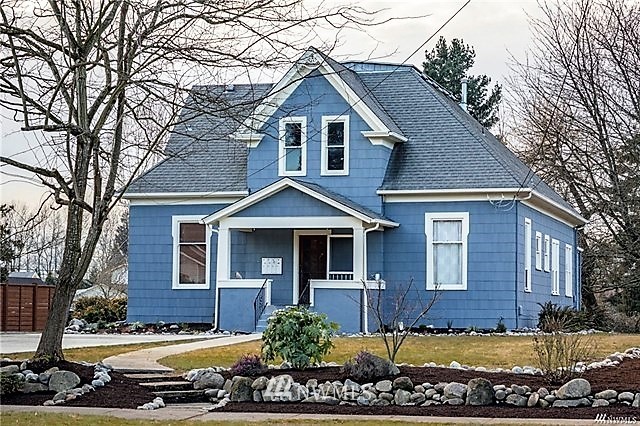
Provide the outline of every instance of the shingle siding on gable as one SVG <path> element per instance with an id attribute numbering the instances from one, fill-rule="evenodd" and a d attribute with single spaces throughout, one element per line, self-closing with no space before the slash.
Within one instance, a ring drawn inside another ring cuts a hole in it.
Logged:
<path id="1" fill-rule="evenodd" d="M 211 271 L 210 280 L 212 284 L 208 290 L 172 290 L 173 245 L 172 232 L 172 215 L 207 215 L 225 205 L 187 205 L 183 206 L 160 205 L 156 206 L 130 206 L 129 231 L 129 277 L 127 321 L 140 321 L 146 323 L 154 323 L 159 320 L 168 322 L 212 323 L 215 298 L 215 278 L 216 272 L 215 261 L 217 253 L 216 234 L 212 234 L 211 243 Z"/>
<path id="2" fill-rule="evenodd" d="M 580 297 L 580 292 L 575 290 L 575 281 L 574 286 L 573 297 L 565 297 L 565 244 L 573 245 L 573 254 L 577 253 L 575 230 L 569 226 L 518 202 L 517 212 L 518 222 L 517 236 L 519 241 L 517 262 L 518 274 L 518 304 L 523 306 L 523 314 L 520 326 L 533 327 L 537 326 L 539 307 L 538 303 L 543 303 L 549 300 L 561 306 L 578 306 L 575 297 Z M 549 235 L 550 239 L 556 239 L 560 241 L 559 254 L 560 260 L 559 264 L 560 276 L 559 285 L 560 291 L 559 295 L 551 295 L 552 287 L 552 272 L 544 272 L 544 266 L 541 271 L 535 268 L 535 231 L 541 232 L 544 240 L 544 235 Z M 524 223 L 525 217 L 532 220 L 532 290 L 529 294 L 524 292 Z M 574 260 L 574 272 L 578 269 Z M 576 280 L 577 274 L 573 273 L 573 279 Z"/>
<path id="3" fill-rule="evenodd" d="M 236 213 L 234 217 L 276 217 L 299 216 L 345 216 L 345 213 L 293 188 L 287 188 L 247 208 Z M 295 205 L 295 209 L 291 208 Z"/>
<path id="4" fill-rule="evenodd" d="M 279 119 L 284 116 L 307 116 L 307 175 L 298 179 L 316 183 L 342 195 L 377 212 L 381 212 L 381 197 L 376 195 L 376 190 L 381 186 L 390 153 L 388 148 L 372 145 L 369 140 L 363 137 L 360 132 L 370 130 L 366 123 L 355 113 L 324 77 L 316 76 L 304 81 L 265 125 L 264 131 L 265 135 L 257 148 L 250 149 L 248 160 L 248 187 L 254 192 L 280 179 L 278 175 L 278 127 Z M 321 176 L 321 119 L 323 115 L 342 115 L 350 115 L 350 145 L 349 176 Z"/>
<path id="5" fill-rule="evenodd" d="M 414 287 L 419 290 L 423 301 L 428 301 L 432 293 L 426 291 L 426 257 L 425 212 L 469 212 L 468 263 L 467 291 L 442 291 L 439 300 L 423 323 L 445 328 L 448 319 L 452 319 L 455 327 L 494 327 L 500 316 L 504 317 L 507 327 L 515 327 L 515 256 L 516 248 L 515 233 L 515 214 L 511 211 L 501 211 L 487 202 L 434 202 L 430 203 L 389 203 L 385 205 L 385 213 L 402 224 L 399 228 L 385 231 L 384 277 L 390 292 L 386 303 L 393 301 L 392 291 L 407 285 L 412 278 Z M 414 304 L 419 304 L 413 292 Z"/>

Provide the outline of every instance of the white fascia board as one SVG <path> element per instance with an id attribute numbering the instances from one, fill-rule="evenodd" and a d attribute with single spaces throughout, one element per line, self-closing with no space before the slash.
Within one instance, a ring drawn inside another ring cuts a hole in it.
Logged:
<path id="1" fill-rule="evenodd" d="M 195 193 L 133 193 L 125 194 L 124 198 L 129 200 L 130 206 L 159 205 L 164 205 L 168 204 L 175 205 L 215 204 L 229 204 L 234 203 L 246 196 L 248 191 L 229 191 L 214 193 L 209 192 Z"/>
<path id="2" fill-rule="evenodd" d="M 204 218 L 204 223 L 209 224 L 234 214 L 240 211 L 289 187 L 296 189 L 322 202 L 340 210 L 351 216 L 369 224 L 378 222 L 382 225 L 393 226 L 400 226 L 396 223 L 372 218 L 338 202 L 317 192 L 289 178 L 284 178 L 227 207 Z"/>
<path id="3" fill-rule="evenodd" d="M 230 135 L 231 138 L 237 140 L 241 142 L 245 142 L 249 148 L 253 148 L 257 147 L 264 137 L 264 134 L 252 132 L 247 133 L 234 133 Z"/>
<path id="4" fill-rule="evenodd" d="M 300 217 L 228 217 L 220 219 L 219 229 L 245 229 L 252 228 L 259 229 L 263 228 L 274 229 L 289 229 L 293 228 L 298 229 L 337 228 L 352 228 L 361 226 L 361 221 L 355 218 L 347 216 L 304 216 Z"/>
<path id="5" fill-rule="evenodd" d="M 571 209 L 561 205 L 536 191 L 533 191 L 531 199 L 523 200 L 523 204 L 533 208 L 565 224 L 573 227 L 576 226 L 581 226 L 587 224 L 589 221 L 576 212 Z"/>
<path id="6" fill-rule="evenodd" d="M 381 145 L 391 149 L 394 145 L 394 144 L 398 142 L 403 143 L 409 140 L 405 137 L 400 135 L 394 132 L 386 131 L 362 131 L 361 133 L 364 137 L 369 139 L 372 145 Z"/>

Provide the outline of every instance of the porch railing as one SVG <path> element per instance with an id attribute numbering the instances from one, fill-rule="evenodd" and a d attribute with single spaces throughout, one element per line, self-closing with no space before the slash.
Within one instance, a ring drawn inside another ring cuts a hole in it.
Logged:
<path id="1" fill-rule="evenodd" d="M 264 312 L 267 305 L 267 300 L 266 295 L 268 279 L 265 279 L 255 298 L 253 303 L 254 307 L 254 326 L 257 327 L 258 322 L 260 318 Z"/>
<path id="2" fill-rule="evenodd" d="M 343 271 L 329 271 L 328 275 L 328 279 L 331 280 L 345 281 L 349 281 L 353 280 L 354 274 L 353 272 Z"/>

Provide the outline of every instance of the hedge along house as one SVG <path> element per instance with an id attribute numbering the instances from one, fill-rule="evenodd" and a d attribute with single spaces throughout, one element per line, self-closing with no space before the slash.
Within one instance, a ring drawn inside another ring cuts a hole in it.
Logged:
<path id="1" fill-rule="evenodd" d="M 439 291 L 439 299 L 423 323 L 441 326 L 492 328 L 501 317 L 509 328 L 536 326 L 540 302 L 580 307 L 580 257 L 576 235 L 585 220 L 489 132 L 483 128 L 442 89 L 412 66 L 357 62 L 340 63 L 310 48 L 277 84 L 194 87 L 167 145 L 168 157 L 136 180 L 124 196 L 130 200 L 128 321 L 211 323 L 218 329 L 260 331 L 273 308 L 304 303 L 339 323 L 344 332 L 375 330 L 364 302 L 364 285 L 380 294 L 385 311 L 391 310 L 397 293 L 412 282 L 410 307 Z M 408 322 L 416 312 L 407 308 Z"/>

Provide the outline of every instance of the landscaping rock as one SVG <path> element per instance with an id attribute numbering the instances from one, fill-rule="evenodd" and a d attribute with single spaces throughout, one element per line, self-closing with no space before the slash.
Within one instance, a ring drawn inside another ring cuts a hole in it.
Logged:
<path id="1" fill-rule="evenodd" d="M 316 401 L 322 403 L 329 405 L 338 405 L 340 402 L 341 401 L 337 398 L 330 396 L 322 396 Z"/>
<path id="2" fill-rule="evenodd" d="M 19 373 L 20 371 L 19 367 L 16 365 L 6 365 L 8 366 L 0 367 L 0 374 L 12 375 L 13 374 Z"/>
<path id="3" fill-rule="evenodd" d="M 410 392 L 402 389 L 398 389 L 395 393 L 394 397 L 394 401 L 396 405 L 406 405 L 410 402 L 411 394 Z"/>
<path id="4" fill-rule="evenodd" d="M 592 404 L 591 406 L 594 407 L 605 407 L 610 405 L 607 399 L 595 399 Z"/>
<path id="5" fill-rule="evenodd" d="M 370 405 L 373 406 L 387 406 L 391 404 L 388 400 L 382 399 L 376 399 L 372 401 Z"/>
<path id="6" fill-rule="evenodd" d="M 614 390 L 608 389 L 603 391 L 599 392 L 594 395 L 594 398 L 599 399 L 604 399 L 606 400 L 613 399 L 617 398 L 618 394 L 618 392 Z"/>
<path id="7" fill-rule="evenodd" d="M 507 396 L 505 391 L 503 390 L 498 390 L 495 392 L 495 396 L 496 400 L 501 401 L 503 401 L 506 397 Z"/>
<path id="8" fill-rule="evenodd" d="M 563 408 L 568 408 L 577 407 L 590 406 L 591 402 L 586 398 L 582 398 L 578 399 L 558 399 L 552 403 L 552 407 L 554 408 L 558 407 Z"/>
<path id="9" fill-rule="evenodd" d="M 230 393 L 230 400 L 234 402 L 249 402 L 253 400 L 253 391 L 252 387 L 253 380 L 247 377 L 239 376 L 234 376 L 233 381 Z"/>
<path id="10" fill-rule="evenodd" d="M 346 379 L 342 390 L 343 393 L 360 393 L 361 391 L 361 386 L 357 383 L 349 379 Z"/>
<path id="11" fill-rule="evenodd" d="M 394 397 L 394 395 L 390 393 L 386 392 L 381 392 L 380 394 L 379 392 L 378 398 L 387 400 L 388 402 L 393 401 Z"/>
<path id="12" fill-rule="evenodd" d="M 386 359 L 373 354 L 367 354 L 366 358 L 366 362 L 361 362 L 349 367 L 349 375 L 358 381 L 370 380 L 387 376 L 394 376 L 400 373 L 398 367 L 392 362 Z"/>
<path id="13" fill-rule="evenodd" d="M 516 406 L 521 407 L 526 407 L 528 402 L 528 398 L 521 395 L 519 395 L 514 393 L 509 395 L 508 395 L 505 400 L 507 404 Z"/>
<path id="14" fill-rule="evenodd" d="M 539 388 L 537 392 L 540 398 L 543 399 L 548 395 L 550 394 L 548 390 L 546 388 L 542 387 L 540 388 Z"/>
<path id="15" fill-rule="evenodd" d="M 523 387 L 515 384 L 511 386 L 511 390 L 514 391 L 512 392 L 518 395 L 525 395 L 526 393 L 526 389 Z"/>
<path id="16" fill-rule="evenodd" d="M 426 399 L 430 399 L 435 395 L 439 393 L 434 389 L 427 389 L 424 394 L 425 394 Z"/>
<path id="17" fill-rule="evenodd" d="M 391 381 L 389 380 L 384 380 L 377 382 L 375 386 L 375 389 L 380 392 L 389 392 L 391 391 L 393 386 Z"/>
<path id="18" fill-rule="evenodd" d="M 309 379 L 306 384 L 306 387 L 309 389 L 315 389 L 318 387 L 318 383 L 317 379 Z"/>
<path id="19" fill-rule="evenodd" d="M 60 401 L 64 401 L 66 397 L 66 392 L 65 392 L 62 391 L 55 394 L 52 399 L 53 402 L 56 403 Z"/>
<path id="20" fill-rule="evenodd" d="M 556 397 L 559 399 L 577 399 L 585 397 L 591 394 L 591 388 L 590 383 L 586 380 L 581 378 L 577 378 L 568 382 L 559 388 L 556 392 Z"/>
<path id="21" fill-rule="evenodd" d="M 452 398 L 444 401 L 443 403 L 447 405 L 464 405 L 465 401 L 461 398 Z"/>
<path id="22" fill-rule="evenodd" d="M 105 384 L 102 380 L 96 379 L 91 382 L 91 386 L 95 387 L 93 388 L 103 387 Z"/>
<path id="23" fill-rule="evenodd" d="M 422 404 L 426 399 L 425 395 L 422 393 L 415 393 L 411 395 L 410 399 L 411 403 L 415 404 L 416 405 Z"/>
<path id="24" fill-rule="evenodd" d="M 49 389 L 47 385 L 39 383 L 24 383 L 22 387 L 20 389 L 21 392 L 27 394 L 27 393 L 44 392 L 48 391 Z"/>
<path id="25" fill-rule="evenodd" d="M 198 379 L 193 382 L 193 386 L 195 390 L 206 389 L 218 389 L 222 388 L 225 383 L 224 377 L 220 374 L 216 372 L 209 371 L 201 375 Z"/>
<path id="26" fill-rule="evenodd" d="M 77 386 L 81 381 L 78 375 L 70 371 L 59 370 L 53 373 L 50 378 L 48 384 L 49 390 L 58 392 L 62 392 L 73 388 Z"/>
<path id="27" fill-rule="evenodd" d="M 414 386 L 410 378 L 405 376 L 401 377 L 395 378 L 392 384 L 392 388 L 395 390 L 396 389 L 401 389 L 410 392 L 414 390 Z"/>
<path id="28" fill-rule="evenodd" d="M 253 401 L 256 402 L 261 402 L 263 401 L 262 394 L 260 390 L 254 390 L 253 393 Z"/>
<path id="29" fill-rule="evenodd" d="M 476 378 L 469 381 L 467 385 L 466 405 L 480 406 L 489 405 L 494 403 L 494 392 L 492 384 L 489 380 L 482 378 Z"/>
<path id="30" fill-rule="evenodd" d="M 527 407 L 535 407 L 538 403 L 540 399 L 540 397 L 538 393 L 537 392 L 533 392 L 529 397 L 527 403 Z"/>
<path id="31" fill-rule="evenodd" d="M 253 381 L 252 386 L 251 384 L 252 389 L 260 391 L 266 389 L 269 380 L 266 376 L 261 376 Z"/>
<path id="32" fill-rule="evenodd" d="M 617 399 L 621 402 L 633 402 L 634 398 L 634 394 L 631 392 L 623 392 L 619 394 Z"/>
<path id="33" fill-rule="evenodd" d="M 443 391 L 446 399 L 459 398 L 463 399 L 466 397 L 467 389 L 467 385 L 461 383 L 455 382 L 451 382 L 445 386 Z"/>
<path id="34" fill-rule="evenodd" d="M 374 400 L 376 399 L 376 395 L 374 393 L 367 391 L 363 391 L 362 394 L 357 397 L 357 404 L 361 406 L 367 406 L 371 405 Z"/>
<path id="35" fill-rule="evenodd" d="M 632 403 L 632 407 L 636 408 L 640 408 L 640 392 L 635 394 L 635 397 Z"/>

